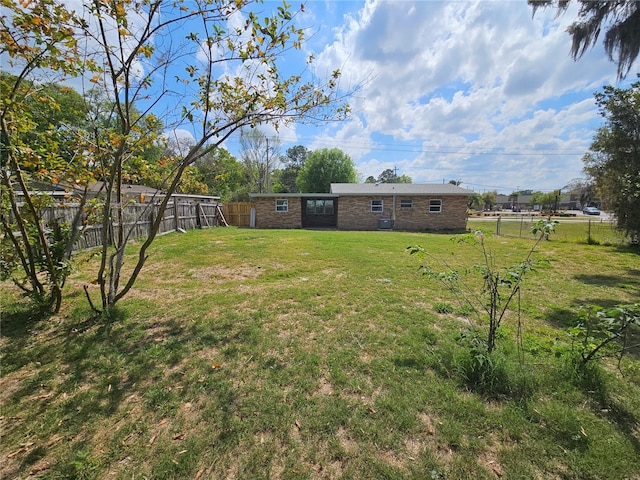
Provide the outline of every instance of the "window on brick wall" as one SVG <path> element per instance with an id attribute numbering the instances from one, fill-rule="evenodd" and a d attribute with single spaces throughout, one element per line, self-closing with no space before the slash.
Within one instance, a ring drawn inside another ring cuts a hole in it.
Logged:
<path id="1" fill-rule="evenodd" d="M 432 213 L 440 213 L 442 210 L 442 200 L 438 199 L 431 199 L 429 203 L 429 212 Z"/>
<path id="2" fill-rule="evenodd" d="M 400 202 L 400 207 L 403 209 L 408 209 L 412 208 L 412 199 L 401 199 Z"/>
<path id="3" fill-rule="evenodd" d="M 289 212 L 288 211 L 288 199 L 277 199 L 276 202 L 276 212 L 285 213 Z"/>
<path id="4" fill-rule="evenodd" d="M 307 214 L 312 215 L 334 215 L 334 199 L 322 200 L 313 200 L 309 199 L 306 203 L 306 208 Z"/>
<path id="5" fill-rule="evenodd" d="M 371 212 L 374 213 L 383 213 L 383 200 L 371 200 Z"/>

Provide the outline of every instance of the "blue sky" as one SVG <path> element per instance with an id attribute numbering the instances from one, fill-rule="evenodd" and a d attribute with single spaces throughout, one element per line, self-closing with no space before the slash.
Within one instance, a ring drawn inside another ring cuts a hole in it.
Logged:
<path id="1" fill-rule="evenodd" d="M 583 158 L 601 121 L 592 95 L 606 84 L 616 84 L 616 66 L 608 61 L 600 41 L 576 63 L 569 56 L 571 39 L 565 29 L 576 17 L 576 5 L 559 17 L 553 9 L 539 11 L 534 18 L 526 0 L 429 1 L 387 0 L 342 1 L 307 0 L 300 12 L 300 0 L 292 4 L 298 26 L 306 29 L 307 39 L 301 52 L 293 52 L 279 63 L 286 74 L 299 73 L 311 53 L 315 59 L 309 72 L 321 80 L 338 68 L 342 73 L 341 84 L 347 88 L 360 86 L 349 102 L 354 113 L 346 121 L 319 125 L 294 125 L 278 130 L 282 155 L 290 146 L 303 145 L 309 149 L 339 148 L 353 159 L 361 182 L 390 168 L 418 183 L 438 183 L 459 179 L 464 187 L 480 192 L 496 190 L 502 194 L 525 189 L 549 191 L 563 187 L 576 178 L 583 177 Z M 202 60 L 195 53 L 183 56 L 174 68 L 181 69 Z M 238 158 L 240 152 L 238 135 L 231 136 L 223 145 Z M 173 97 L 164 103 L 164 112 L 180 117 Z M 267 13 L 277 8 L 282 2 L 267 0 L 257 8 Z M 64 0 L 68 5 L 81 11 L 82 0 Z M 272 127 L 260 127 L 268 137 L 277 134 Z M 627 86 L 635 76 L 634 69 L 620 86 Z M 231 24 L 240 25 L 245 18 L 234 16 Z M 177 32 L 180 39 L 186 32 Z"/>
<path id="2" fill-rule="evenodd" d="M 315 53 L 314 69 L 319 77 L 340 67 L 345 85 L 363 85 L 350 102 L 354 113 L 348 121 L 320 126 L 299 125 L 279 132 L 283 150 L 298 143 L 312 150 L 336 147 L 351 155 L 362 181 L 370 175 L 377 177 L 384 169 L 393 168 L 420 183 L 461 180 L 464 187 L 480 192 L 494 189 L 506 194 L 517 189 L 552 190 L 565 186 L 572 179 L 583 176 L 581 160 L 601 122 L 592 95 L 604 85 L 616 83 L 616 66 L 607 60 L 600 42 L 575 63 L 569 56 L 570 38 L 565 27 L 575 19 L 575 9 L 557 18 L 555 10 L 539 11 L 534 18 L 526 1 L 324 1 L 305 1 L 305 12 L 298 17 L 300 25 L 308 28 L 311 34 L 304 51 Z M 230 139 L 226 146 L 233 153 L 237 152 L 237 140 Z"/>

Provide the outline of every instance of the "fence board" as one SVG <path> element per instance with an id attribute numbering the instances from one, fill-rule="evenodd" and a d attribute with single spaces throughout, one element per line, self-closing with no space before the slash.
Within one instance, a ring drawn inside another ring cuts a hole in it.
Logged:
<path id="1" fill-rule="evenodd" d="M 186 230 L 219 226 L 218 216 L 216 214 L 217 203 L 178 202 L 170 201 L 167 206 L 160 222 L 158 234 L 174 231 L 179 229 Z M 120 235 L 122 227 L 122 234 L 130 239 L 140 239 L 148 237 L 152 225 L 159 212 L 159 204 L 147 203 L 129 203 L 123 207 L 121 223 L 117 217 L 117 205 L 112 205 L 113 223 L 110 227 L 109 238 L 112 240 Z M 74 247 L 74 251 L 91 249 L 102 245 L 103 227 L 99 220 L 95 223 L 87 224 L 86 212 L 84 212 L 82 232 Z M 81 205 L 68 203 L 46 208 L 43 212 L 43 221 L 45 225 L 51 225 L 55 222 L 71 224 Z"/>
<path id="2" fill-rule="evenodd" d="M 255 205 L 251 202 L 231 202 L 229 203 L 225 203 L 222 208 L 226 220 L 229 225 L 244 227 L 250 227 L 250 215 L 251 209 Z"/>

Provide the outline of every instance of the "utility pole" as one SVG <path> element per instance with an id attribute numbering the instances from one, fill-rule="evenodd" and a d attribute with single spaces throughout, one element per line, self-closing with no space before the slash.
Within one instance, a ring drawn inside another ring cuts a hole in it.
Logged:
<path id="1" fill-rule="evenodd" d="M 265 136 L 266 146 L 266 159 L 264 167 L 261 169 L 259 165 L 259 189 L 260 193 L 266 193 L 267 187 L 267 178 L 269 171 L 269 138 Z"/>

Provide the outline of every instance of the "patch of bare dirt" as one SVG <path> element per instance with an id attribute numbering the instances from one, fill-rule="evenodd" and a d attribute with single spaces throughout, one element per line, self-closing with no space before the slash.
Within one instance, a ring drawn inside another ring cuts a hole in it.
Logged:
<path id="1" fill-rule="evenodd" d="M 502 478 L 504 475 L 504 471 L 498 459 L 499 450 L 501 445 L 495 444 L 489 448 L 484 450 L 478 457 L 478 463 L 494 474 L 498 478 Z"/>
<path id="2" fill-rule="evenodd" d="M 334 394 L 334 388 L 330 381 L 323 376 L 320 380 L 318 388 L 313 392 L 312 396 L 329 396 Z"/>
<path id="3" fill-rule="evenodd" d="M 337 439 L 342 449 L 349 454 L 357 454 L 359 447 L 356 441 L 352 438 L 347 430 L 342 426 L 340 426 L 337 431 L 336 434 Z"/>
<path id="4" fill-rule="evenodd" d="M 258 266 L 239 266 L 235 267 L 217 266 L 211 266 L 207 267 L 201 267 L 197 269 L 192 269 L 188 270 L 187 277 L 218 282 L 239 281 L 258 278 L 263 273 L 263 269 Z"/>

